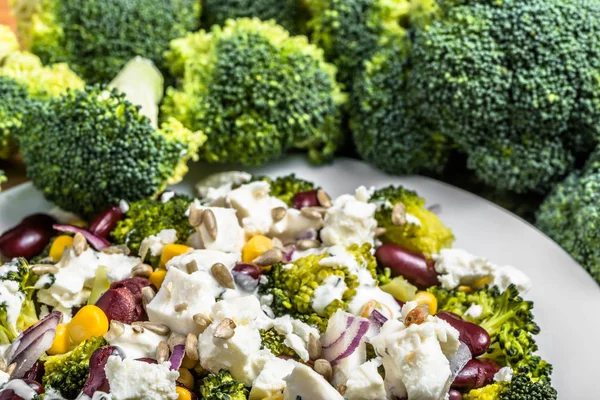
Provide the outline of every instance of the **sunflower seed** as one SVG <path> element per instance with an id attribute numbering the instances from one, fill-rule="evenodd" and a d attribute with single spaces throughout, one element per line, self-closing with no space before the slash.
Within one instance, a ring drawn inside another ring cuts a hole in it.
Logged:
<path id="1" fill-rule="evenodd" d="M 167 325 L 158 323 L 154 323 L 147 321 L 145 321 L 141 323 L 142 327 L 150 331 L 159 335 L 164 336 L 169 335 L 171 332 L 170 328 Z"/>
<path id="2" fill-rule="evenodd" d="M 116 339 L 122 335 L 123 335 L 125 329 L 123 323 L 115 320 L 110 321 L 110 326 L 108 331 L 104 336 L 105 339 L 109 341 Z"/>
<path id="3" fill-rule="evenodd" d="M 168 347 L 172 352 L 174 348 L 177 345 L 181 345 L 185 344 L 186 338 L 187 337 L 183 335 L 175 332 L 172 332 L 167 341 Z"/>
<path id="4" fill-rule="evenodd" d="M 148 240 L 146 239 L 145 239 L 141 242 L 140 247 L 138 253 L 138 254 L 142 261 L 144 261 L 147 255 L 150 248 L 150 244 Z"/>
<path id="5" fill-rule="evenodd" d="M 194 259 L 186 264 L 186 267 L 188 274 L 191 274 L 198 271 L 199 270 L 197 262 Z"/>
<path id="6" fill-rule="evenodd" d="M 204 209 L 202 216 L 202 220 L 205 227 L 209 235 L 212 240 L 216 240 L 218 234 L 218 230 L 216 218 L 212 210 L 208 209 Z"/>
<path id="7" fill-rule="evenodd" d="M 143 288 L 142 289 L 142 302 L 144 306 L 145 306 L 152 301 L 155 295 L 154 291 L 151 287 L 147 286 Z"/>
<path id="8" fill-rule="evenodd" d="M 316 220 L 321 220 L 326 209 L 322 207 L 303 207 L 301 210 L 301 214 L 305 217 L 309 219 Z"/>
<path id="9" fill-rule="evenodd" d="M 411 310 L 406 316 L 404 320 L 404 323 L 407 327 L 413 324 L 417 324 L 417 325 L 421 324 L 426 321 L 426 320 L 429 315 L 429 307 L 426 305 L 420 305 Z"/>
<path id="10" fill-rule="evenodd" d="M 281 249 L 275 248 L 271 248 L 252 261 L 255 264 L 259 266 L 266 266 L 278 263 L 282 261 L 283 255 Z"/>
<path id="11" fill-rule="evenodd" d="M 215 338 L 228 339 L 235 335 L 235 331 L 236 325 L 233 320 L 229 318 L 225 318 L 223 321 L 218 324 L 213 335 Z"/>
<path id="12" fill-rule="evenodd" d="M 307 344 L 307 348 L 309 355 L 310 360 L 316 360 L 320 358 L 321 356 L 322 350 L 322 346 L 320 340 L 315 335 L 311 333 L 309 336 L 309 339 Z"/>
<path id="13" fill-rule="evenodd" d="M 343 396 L 345 395 L 347 388 L 348 387 L 344 384 L 342 383 L 336 386 L 336 390 Z"/>
<path id="14" fill-rule="evenodd" d="M 101 252 L 107 254 L 121 254 L 128 255 L 132 252 L 131 251 L 128 246 L 124 245 L 115 245 L 102 249 Z"/>
<path id="15" fill-rule="evenodd" d="M 285 217 L 287 213 L 287 209 L 284 207 L 276 207 L 271 210 L 271 212 L 272 218 L 274 222 L 278 222 L 285 218 Z"/>
<path id="16" fill-rule="evenodd" d="M 75 234 L 73 241 L 72 247 L 76 256 L 79 257 L 88 248 L 87 241 L 84 236 L 80 233 L 79 232 Z"/>
<path id="17" fill-rule="evenodd" d="M 5 372 L 7 367 L 6 362 L 4 359 L 5 358 L 0 357 L 0 371 Z"/>
<path id="18" fill-rule="evenodd" d="M 320 247 L 321 243 L 317 240 L 303 239 L 302 240 L 298 240 L 296 243 L 296 248 L 299 250 L 305 250 Z"/>
<path id="19" fill-rule="evenodd" d="M 141 263 L 137 265 L 132 269 L 132 276 L 137 277 L 141 277 L 148 278 L 152 274 L 153 270 L 151 266 L 143 263 Z"/>
<path id="20" fill-rule="evenodd" d="M 406 209 L 403 203 L 398 203 L 393 207 L 391 216 L 392 222 L 394 225 L 399 226 L 406 224 L 407 220 L 406 213 Z"/>
<path id="21" fill-rule="evenodd" d="M 188 309 L 188 303 L 186 302 L 182 302 L 177 304 L 174 307 L 175 312 L 182 312 Z"/>
<path id="22" fill-rule="evenodd" d="M 189 333 L 186 338 L 185 345 L 185 355 L 190 359 L 195 361 L 199 359 L 198 344 L 198 336 L 192 333 Z"/>
<path id="23" fill-rule="evenodd" d="M 197 228 L 202 224 L 203 220 L 203 210 L 198 208 L 195 204 L 192 204 L 190 208 L 189 219 L 188 217 L 189 223 L 193 228 Z"/>
<path id="24" fill-rule="evenodd" d="M 317 189 L 317 198 L 319 203 L 322 207 L 329 208 L 333 205 L 332 204 L 330 197 L 326 194 L 326 192 L 321 189 Z"/>
<path id="25" fill-rule="evenodd" d="M 324 359 L 319 359 L 315 360 L 313 369 L 319 374 L 321 375 L 328 381 L 331 379 L 332 375 L 332 367 L 329 361 L 328 361 Z"/>
<path id="26" fill-rule="evenodd" d="M 164 341 L 160 341 L 157 347 L 156 354 L 156 359 L 159 364 L 161 364 L 167 361 L 169 357 L 170 353 L 169 347 L 167 343 Z"/>
<path id="27" fill-rule="evenodd" d="M 56 274 L 59 272 L 59 268 L 53 265 L 48 265 L 38 264 L 33 266 L 32 265 L 31 270 L 34 274 L 39 276 L 49 274 Z"/>
<path id="28" fill-rule="evenodd" d="M 139 325 L 132 324 L 132 330 L 136 333 L 140 334 L 144 332 L 144 330 L 143 326 Z"/>
<path id="29" fill-rule="evenodd" d="M 12 363 L 7 367 L 6 372 L 11 378 L 16 369 L 17 365 L 16 363 Z"/>
<path id="30" fill-rule="evenodd" d="M 273 247 L 278 249 L 282 249 L 284 248 L 284 244 L 283 243 L 279 238 L 275 237 L 271 239 L 273 240 L 272 241 Z"/>
<path id="31" fill-rule="evenodd" d="M 215 263 L 211 268 L 211 272 L 216 281 L 222 286 L 229 289 L 235 289 L 235 285 L 232 274 L 224 264 L 220 263 Z"/>
<path id="32" fill-rule="evenodd" d="M 383 227 L 377 227 L 375 231 L 375 235 L 376 237 L 380 237 L 386 234 L 387 233 L 387 229 Z"/>
<path id="33" fill-rule="evenodd" d="M 204 315 L 200 313 L 193 315 L 193 319 L 195 323 L 199 326 L 202 331 L 204 331 L 212 322 L 209 318 Z"/>

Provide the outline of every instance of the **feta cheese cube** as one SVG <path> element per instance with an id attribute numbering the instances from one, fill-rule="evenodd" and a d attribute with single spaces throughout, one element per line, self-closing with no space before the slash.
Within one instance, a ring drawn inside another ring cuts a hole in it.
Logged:
<path id="1" fill-rule="evenodd" d="M 286 384 L 284 378 L 291 373 L 297 363 L 292 360 L 286 360 L 278 358 L 273 358 L 267 362 L 262 370 L 254 382 L 249 396 L 249 400 L 261 400 L 283 394 Z"/>
<path id="2" fill-rule="evenodd" d="M 156 257 L 161 255 L 163 247 L 168 244 L 173 244 L 177 242 L 177 231 L 174 229 L 166 229 L 161 231 L 155 235 L 151 235 L 143 240 L 149 245 L 149 249 L 152 256 Z"/>
<path id="3" fill-rule="evenodd" d="M 323 225 L 323 221 L 320 219 L 310 219 L 301 214 L 300 210 L 292 208 L 288 208 L 285 217 L 281 220 L 276 222 L 274 221 L 269 230 L 268 236 L 272 237 L 276 237 L 286 244 L 295 242 L 301 234 L 310 231 L 317 231 L 321 229 Z"/>
<path id="4" fill-rule="evenodd" d="M 381 365 L 381 361 L 377 359 L 372 360 L 364 363 L 356 369 L 350 372 L 349 377 L 346 382 L 346 391 L 344 395 L 347 400 L 361 400 L 382 399 L 386 399 L 386 392 L 383 379 L 376 369 Z"/>
<path id="5" fill-rule="evenodd" d="M 153 358 L 156 356 L 156 350 L 160 341 L 167 341 L 168 337 L 156 334 L 148 329 L 145 329 L 139 333 L 134 331 L 131 325 L 124 324 L 124 333 L 118 337 L 110 339 L 107 339 L 111 345 L 120 347 L 125 352 L 125 358 L 135 359 L 148 357 Z M 110 338 L 110 334 L 105 336 Z"/>
<path id="6" fill-rule="evenodd" d="M 168 362 L 161 364 L 151 364 L 141 361 L 130 359 L 121 360 L 119 356 L 110 356 L 104 369 L 110 386 L 110 393 L 113 398 L 121 400 L 144 400 L 148 399 L 177 400 L 179 395 L 176 392 L 176 380 L 179 376 L 179 372 L 170 370 L 170 363 Z"/>
<path id="7" fill-rule="evenodd" d="M 202 210 L 208 209 L 212 211 L 216 219 L 217 231 L 216 239 L 213 240 L 204 224 L 200 226 L 198 233 L 202 244 L 202 248 L 232 253 L 241 251 L 245 243 L 245 238 L 244 231 L 240 226 L 234 209 L 223 208 L 219 207 L 197 207 Z"/>
<path id="8" fill-rule="evenodd" d="M 286 386 L 284 390 L 284 400 L 297 400 L 297 398 L 315 400 L 344 400 L 344 397 L 320 375 L 311 368 L 298 363 L 289 375 L 285 378 Z"/>

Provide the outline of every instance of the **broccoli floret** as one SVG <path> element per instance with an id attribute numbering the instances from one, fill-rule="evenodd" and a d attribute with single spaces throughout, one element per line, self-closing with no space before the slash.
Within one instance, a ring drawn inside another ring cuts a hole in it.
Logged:
<path id="1" fill-rule="evenodd" d="M 383 47 L 366 62 L 362 71 L 355 80 L 351 104 L 350 124 L 354 143 L 361 157 L 384 171 L 395 174 L 410 174 L 419 172 L 440 173 L 447 163 L 451 147 L 450 141 L 422 116 L 417 113 L 413 97 L 407 93 L 407 80 L 411 69 L 405 55 L 405 40 Z"/>
<path id="2" fill-rule="evenodd" d="M 439 287 L 433 287 L 428 290 L 437 297 L 439 310 L 453 312 L 461 317 L 482 327 L 489 333 L 491 340 L 491 345 L 485 357 L 490 358 L 502 365 L 522 370 L 533 379 L 549 379 L 552 369 L 551 365 L 534 354 L 538 348 L 533 337 L 541 331 L 534 321 L 533 310 L 533 303 L 521 298 L 515 286 L 511 285 L 502 293 L 495 287 L 488 287 L 469 293 L 462 292 L 457 290 L 450 291 Z M 465 315 L 466 310 L 473 304 L 482 306 L 482 313 L 476 318 L 470 315 Z"/>
<path id="3" fill-rule="evenodd" d="M 486 183 L 497 188 L 520 192 L 545 191 L 572 169 L 580 153 L 588 154 L 600 136 L 600 113 L 597 71 L 600 66 L 600 3 L 588 0 L 462 0 L 439 2 L 438 16 L 424 29 L 417 28 L 411 32 L 411 51 L 406 62 L 411 65 L 406 94 L 417 105 L 416 112 L 424 116 L 443 135 L 455 141 L 459 149 L 467 154 L 469 167 Z"/>
<path id="4" fill-rule="evenodd" d="M 32 272 L 29 265 L 25 259 L 17 258 L 1 266 L 2 274 L 0 277 L 0 345 L 6 345 L 12 343 L 18 335 L 21 332 L 38 321 L 35 305 L 33 297 L 35 291 L 33 286 L 37 280 L 37 276 Z"/>
<path id="5" fill-rule="evenodd" d="M 154 199 L 146 199 L 131 203 L 128 211 L 125 216 L 111 233 L 111 238 L 115 243 L 127 245 L 134 254 L 138 253 L 141 242 L 146 238 L 156 234 L 165 229 L 175 229 L 177 232 L 177 237 L 178 243 L 185 244 L 190 236 L 195 230 L 190 226 L 186 212 L 192 202 L 192 198 L 182 195 L 177 195 L 165 203 L 160 200 Z"/>
<path id="6" fill-rule="evenodd" d="M 42 382 L 46 387 L 51 387 L 58 391 L 67 399 L 75 399 L 79 394 L 89 374 L 89 362 L 94 351 L 109 344 L 103 337 L 98 338 L 94 337 L 81 343 L 72 350 L 64 354 L 49 356 L 45 356 L 40 359 L 44 362 L 45 371 Z"/>
<path id="7" fill-rule="evenodd" d="M 278 333 L 275 328 L 271 328 L 267 330 L 260 330 L 260 334 L 261 338 L 262 346 L 270 351 L 276 356 L 284 355 L 289 357 L 298 358 L 297 353 L 293 349 L 288 346 L 284 344 L 285 335 Z"/>
<path id="8" fill-rule="evenodd" d="M 248 389 L 241 383 L 234 379 L 229 372 L 223 370 L 218 373 L 211 373 L 201 380 L 199 390 L 203 400 L 246 400 L 249 393 Z"/>
<path id="9" fill-rule="evenodd" d="M 293 34 L 298 34 L 306 31 L 306 24 L 308 17 L 308 11 L 305 7 L 302 0 L 203 0 L 202 14 L 203 25 L 208 28 L 215 24 L 219 25 L 223 25 L 227 19 L 248 18 L 255 17 L 263 21 L 270 20 L 274 20 Z"/>
<path id="10" fill-rule="evenodd" d="M 77 0 L 41 0 L 37 7 L 31 7 L 30 0 L 14 0 L 14 10 L 17 17 L 19 34 L 25 46 L 40 57 L 46 63 L 66 62 L 79 74 L 90 82 L 107 82 L 132 58 L 138 55 L 152 60 L 161 68 L 164 64 L 163 52 L 168 48 L 169 41 L 197 29 L 200 22 L 200 1 L 194 0 L 88 0 L 83 3 Z"/>
<path id="11" fill-rule="evenodd" d="M 533 381 L 525 373 L 516 373 L 510 382 L 503 382 L 491 384 L 478 389 L 474 389 L 467 393 L 463 394 L 463 400 L 557 400 L 557 391 L 551 386 L 549 382 L 544 380 L 538 381 Z"/>
<path id="12" fill-rule="evenodd" d="M 208 137 L 207 143 L 201 150 L 201 157 L 207 161 L 223 163 L 232 162 L 248 165 L 257 165 L 282 156 L 290 149 L 306 149 L 312 162 L 320 162 L 331 158 L 343 138 L 340 127 L 339 104 L 345 100 L 335 80 L 335 68 L 323 60 L 322 52 L 301 36 L 290 37 L 287 31 L 274 23 L 242 18 L 227 21 L 224 27 L 213 26 L 210 32 L 201 31 L 173 41 L 166 59 L 171 70 L 180 81 L 177 88 L 169 88 L 162 109 L 164 115 L 174 117 L 193 130 L 202 130 Z"/>
<path id="13" fill-rule="evenodd" d="M 386 228 L 386 233 L 379 238 L 384 242 L 392 242 L 410 251 L 421 253 L 429 257 L 433 254 L 438 254 L 441 249 L 451 247 L 454 237 L 451 230 L 445 226 L 437 216 L 425 207 L 425 200 L 415 192 L 399 186 L 389 186 L 378 190 L 371 196 L 370 202 L 378 204 L 378 208 L 375 215 L 379 227 Z M 399 203 L 403 204 L 407 216 L 405 224 L 395 225 L 392 221 L 392 209 Z M 417 218 L 418 222 L 412 218 Z"/>
<path id="14" fill-rule="evenodd" d="M 315 185 L 311 182 L 298 178 L 293 174 L 280 177 L 273 179 L 265 176 L 261 176 L 253 178 L 253 181 L 260 180 L 270 183 L 270 195 L 278 198 L 290 206 L 292 205 L 292 199 L 296 193 L 310 191 L 315 189 Z"/>
<path id="15" fill-rule="evenodd" d="M 600 192 L 600 153 L 595 153 L 590 159 L 583 171 L 573 173 L 561 183 L 557 185 L 543 203 L 537 213 L 537 227 L 558 243 L 578 262 L 585 268 L 600 285 L 600 249 L 597 244 L 600 239 Z"/>
<path id="16" fill-rule="evenodd" d="M 32 105 L 32 101 L 29 96 L 26 87 L 11 78 L 0 75 L 0 158 L 9 158 L 15 155 L 17 151 L 17 145 L 14 139 L 15 134 L 23 125 L 23 121 L 24 115 Z"/>
<path id="17" fill-rule="evenodd" d="M 276 316 L 289 315 L 316 327 L 324 331 L 327 325 L 328 319 L 339 309 L 345 309 L 356 293 L 356 289 L 359 285 L 358 276 L 343 265 L 329 266 L 320 265 L 320 261 L 329 256 L 326 252 L 322 254 L 305 256 L 289 264 L 278 263 L 272 266 L 271 271 L 266 273 L 267 281 L 259 286 L 259 293 L 273 295 L 272 310 Z M 318 312 L 313 309 L 312 302 L 315 291 L 324 281 L 333 276 L 337 276 L 344 283 L 346 287 L 341 300 L 335 299 L 322 310 Z M 375 280 L 376 272 L 377 263 L 371 252 L 371 244 L 349 246 L 346 250 L 354 256 L 359 266 L 369 271 Z"/>
<path id="18" fill-rule="evenodd" d="M 435 1 L 431 0 L 397 0 L 393 1 L 381 0 L 306 0 L 311 12 L 312 18 L 309 22 L 309 26 L 312 30 L 312 41 L 324 49 L 326 58 L 335 64 L 339 69 L 339 75 L 338 80 L 351 90 L 353 79 L 365 60 L 369 59 L 380 44 L 397 40 L 405 36 L 407 31 L 411 24 L 411 15 L 422 17 L 436 10 Z"/>
<path id="19" fill-rule="evenodd" d="M 194 156 L 205 137 L 200 133 L 193 133 L 186 129 L 176 120 L 170 119 L 157 130 L 152 127 L 148 118 L 141 116 L 137 108 L 115 89 L 108 91 L 98 85 L 81 91 L 70 91 L 60 97 L 49 100 L 25 130 L 20 130 L 18 137 L 23 157 L 27 166 L 27 174 L 48 199 L 64 209 L 88 217 L 123 200 L 134 201 L 149 197 L 163 190 L 167 184 L 178 182 L 187 170 L 186 161 Z"/>

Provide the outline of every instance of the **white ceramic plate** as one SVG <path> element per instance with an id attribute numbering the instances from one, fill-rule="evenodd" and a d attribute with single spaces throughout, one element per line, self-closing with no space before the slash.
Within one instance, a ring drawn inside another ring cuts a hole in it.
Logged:
<path id="1" fill-rule="evenodd" d="M 359 185 L 380 187 L 391 184 L 402 184 L 415 190 L 431 204 L 441 204 L 441 219 L 453 229 L 457 239 L 455 246 L 464 248 L 475 254 L 484 256 L 496 263 L 514 265 L 527 273 L 533 281 L 533 288 L 525 297 L 534 301 L 536 319 L 542 330 L 537 339 L 541 355 L 554 365 L 553 381 L 561 399 L 584 400 L 597 398 L 597 381 L 600 376 L 600 347 L 598 340 L 600 329 L 600 288 L 583 269 L 552 241 L 528 224 L 506 211 L 485 200 L 461 190 L 431 179 L 416 176 L 406 177 L 389 176 L 361 162 L 348 159 L 340 159 L 330 165 L 318 167 L 309 166 L 302 157 L 291 157 L 287 160 L 250 170 L 250 172 L 275 176 L 294 173 L 323 187 L 332 196 L 351 192 Z M 53 206 L 45 201 L 41 193 L 27 183 L 0 194 L 0 232 L 17 223 L 23 216 L 38 211 L 47 211 Z M 176 191 L 192 193 L 193 183 L 210 173 L 231 168 L 195 164 L 183 183 L 173 187 Z"/>

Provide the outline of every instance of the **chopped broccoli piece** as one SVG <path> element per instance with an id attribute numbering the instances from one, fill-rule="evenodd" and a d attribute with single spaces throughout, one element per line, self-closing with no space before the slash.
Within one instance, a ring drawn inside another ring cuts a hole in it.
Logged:
<path id="1" fill-rule="evenodd" d="M 109 344 L 103 337 L 98 338 L 94 337 L 81 343 L 72 350 L 64 354 L 42 357 L 41 359 L 44 363 L 45 372 L 43 377 L 42 382 L 46 387 L 51 387 L 60 392 L 62 396 L 68 399 L 75 399 L 79 394 L 89 375 L 89 362 L 94 351 Z"/>
<path id="2" fill-rule="evenodd" d="M 288 346 L 284 344 L 285 335 L 278 333 L 275 328 L 271 328 L 267 330 L 260 330 L 261 340 L 263 348 L 267 349 L 276 356 L 284 355 L 289 357 L 298 358 L 297 353 L 293 349 Z"/>
<path id="3" fill-rule="evenodd" d="M 273 301 L 271 308 L 276 316 L 288 314 L 311 325 L 315 326 L 324 331 L 331 316 L 339 309 L 345 309 L 356 293 L 356 289 L 359 285 L 358 276 L 354 274 L 345 266 L 341 265 L 332 267 L 320 265 L 320 261 L 329 255 L 326 253 L 315 255 L 310 255 L 299 259 L 290 264 L 280 263 L 273 265 L 270 272 L 266 273 L 267 281 L 259 286 L 259 294 L 273 294 Z M 344 281 L 346 288 L 341 300 L 335 300 L 325 307 L 324 312 L 318 313 L 311 307 L 315 289 L 323 283 L 329 276 L 337 276 Z M 359 266 L 368 270 L 375 280 L 377 263 L 371 252 L 371 244 L 360 245 L 353 245 L 346 249 L 355 257 Z"/>
<path id="4" fill-rule="evenodd" d="M 261 180 L 270 183 L 270 195 L 278 198 L 290 206 L 292 205 L 292 200 L 295 194 L 302 192 L 310 191 L 315 189 L 315 185 L 311 182 L 298 178 L 293 174 L 280 177 L 273 179 L 265 176 L 261 176 L 253 178 L 254 181 Z"/>
<path id="5" fill-rule="evenodd" d="M 548 379 L 552 371 L 551 365 L 534 354 L 538 348 L 533 336 L 538 334 L 540 330 L 534 319 L 532 311 L 533 303 L 522 299 L 514 285 L 510 285 L 504 292 L 500 292 L 496 287 L 482 289 L 469 293 L 462 292 L 457 290 L 450 291 L 439 287 L 433 287 L 428 290 L 437 297 L 439 310 L 453 312 L 461 317 L 482 327 L 489 333 L 491 340 L 491 345 L 485 357 L 490 358 L 504 366 L 509 366 L 516 370 L 521 370 L 534 379 Z M 473 304 L 482 306 L 482 314 L 476 318 L 465 314 L 466 310 Z"/>
<path id="6" fill-rule="evenodd" d="M 257 165 L 283 156 L 289 149 L 306 149 L 312 162 L 322 162 L 331 158 L 343 138 L 341 131 L 339 105 L 346 100 L 335 80 L 335 68 L 324 61 L 320 50 L 301 36 L 290 37 L 288 32 L 273 22 L 242 18 L 237 20 L 228 20 L 223 28 L 214 25 L 209 32 L 201 31 L 173 41 L 166 58 L 171 71 L 179 80 L 178 87 L 168 89 L 162 109 L 164 115 L 177 118 L 188 128 L 200 130 L 208 136 L 207 144 L 201 149 L 201 157 L 210 162 L 226 163 L 233 162 L 248 165 Z"/>
<path id="7" fill-rule="evenodd" d="M 19 34 L 25 47 L 41 57 L 45 63 L 67 62 L 76 72 L 92 83 L 110 81 L 129 60 L 138 55 L 150 59 L 162 68 L 164 64 L 163 52 L 168 48 L 169 41 L 197 29 L 200 22 L 200 0 L 88 0 L 83 3 L 77 0 L 41 0 L 36 8 L 28 4 L 31 0 L 14 0 L 14 10 L 17 17 Z"/>
<path id="8" fill-rule="evenodd" d="M 200 383 L 199 391 L 204 400 L 246 400 L 249 393 L 248 389 L 241 383 L 234 379 L 229 372 L 223 370 L 218 373 L 211 373 L 202 379 Z"/>
<path id="9" fill-rule="evenodd" d="M 134 201 L 149 197 L 163 190 L 168 183 L 178 182 L 187 171 L 186 161 L 196 157 L 198 147 L 202 144 L 205 138 L 200 132 L 192 133 L 175 120 L 171 118 L 158 129 L 152 127 L 148 118 L 140 115 L 138 107 L 133 105 L 115 89 L 109 91 L 100 86 L 93 86 L 81 91 L 70 91 L 60 97 L 49 100 L 38 114 L 31 121 L 26 129 L 20 129 L 18 137 L 23 157 L 27 166 L 27 174 L 48 199 L 64 209 L 88 217 L 123 200 Z"/>
<path id="10" fill-rule="evenodd" d="M 544 380 L 535 381 L 531 379 L 525 374 L 520 372 L 515 374 L 510 382 L 503 382 L 491 384 L 478 389 L 474 389 L 467 393 L 463 394 L 463 400 L 557 400 L 557 392 L 548 381 Z"/>
<path id="11" fill-rule="evenodd" d="M 385 228 L 386 232 L 380 239 L 384 242 L 392 242 L 410 251 L 423 254 L 429 257 L 434 254 L 438 254 L 441 249 L 451 247 L 454 237 L 451 230 L 444 225 L 437 215 L 426 208 L 424 199 L 419 197 L 417 193 L 399 186 L 390 186 L 377 190 L 371 197 L 370 202 L 377 204 L 378 208 L 375 215 L 379 227 Z M 392 209 L 399 203 L 403 204 L 407 215 L 407 222 L 399 226 L 392 223 Z M 411 220 L 415 217 L 419 222 Z"/>
<path id="12" fill-rule="evenodd" d="M 214 25 L 224 25 L 227 19 L 248 18 L 255 17 L 264 21 L 273 20 L 295 35 L 306 31 L 306 23 L 308 19 L 308 11 L 305 7 L 302 0 L 203 0 L 202 15 L 203 25 L 208 28 Z"/>
<path id="13" fill-rule="evenodd" d="M 37 276 L 31 271 L 30 266 L 24 258 L 16 258 L 2 266 L 2 274 L 0 278 L 0 345 L 6 345 L 12 343 L 20 333 L 38 321 L 38 317 L 36 311 L 33 296 L 35 291 L 33 286 L 37 280 Z M 20 310 L 13 309 L 15 301 L 20 303 Z M 7 301 L 1 301 L 4 296 L 11 297 L 11 304 Z"/>
<path id="14" fill-rule="evenodd" d="M 130 207 L 123 220 L 121 220 L 111 234 L 111 237 L 115 243 L 127 245 L 134 254 L 138 253 L 141 242 L 146 238 L 156 234 L 165 229 L 175 229 L 177 232 L 177 237 L 178 243 L 185 244 L 190 236 L 195 230 L 190 226 L 186 212 L 192 202 L 192 198 L 182 195 L 177 195 L 165 203 L 156 199 L 146 199 L 131 203 Z"/>
<path id="15" fill-rule="evenodd" d="M 15 155 L 17 148 L 17 144 L 14 138 L 16 133 L 23 125 L 23 116 L 33 105 L 25 86 L 10 78 L 0 75 L 0 158 L 9 158 Z"/>

